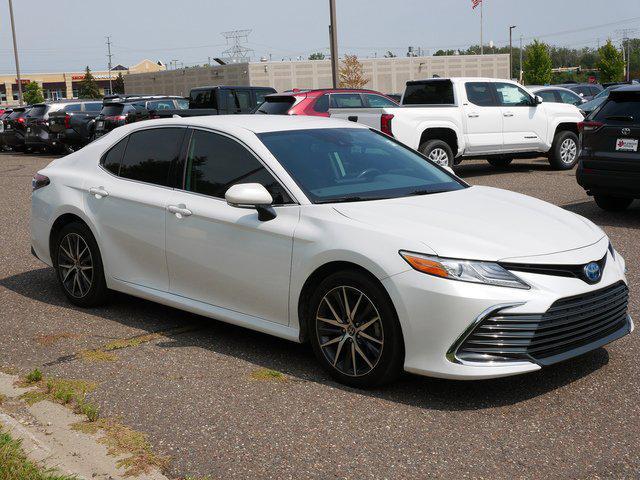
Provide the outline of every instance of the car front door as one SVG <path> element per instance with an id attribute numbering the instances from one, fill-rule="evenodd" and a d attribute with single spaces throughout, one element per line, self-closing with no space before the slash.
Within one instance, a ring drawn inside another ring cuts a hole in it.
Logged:
<path id="1" fill-rule="evenodd" d="M 508 152 L 527 151 L 536 151 L 544 149 L 545 141 L 547 134 L 547 117 L 544 110 L 544 104 L 538 105 L 533 97 L 523 89 L 512 83 L 495 82 L 495 88 L 498 101 L 501 106 L 503 121 L 504 151 Z"/>
<path id="2" fill-rule="evenodd" d="M 281 324 L 288 324 L 288 304 L 293 236 L 299 217 L 299 208 L 276 179 L 249 149 L 235 139 L 223 134 L 194 128 L 186 155 L 186 166 L 182 190 L 176 190 L 171 196 L 167 212 L 166 251 L 170 281 L 170 293 Z M 228 205 L 223 197 L 227 189 L 237 183 L 261 183 L 273 195 L 276 217 L 267 221 L 261 221 L 256 210 L 239 208 Z"/>
<path id="3" fill-rule="evenodd" d="M 165 216 L 167 201 L 172 191 L 170 175 L 172 167 L 177 157 L 186 128 L 152 128 L 135 132 L 119 142 L 104 155 L 101 161 L 101 171 L 85 180 L 84 187 L 86 194 L 85 208 L 97 229 L 105 267 L 108 274 L 117 280 L 162 291 L 168 291 L 168 277 L 165 253 Z"/>
<path id="4" fill-rule="evenodd" d="M 501 153 L 503 148 L 503 118 L 500 106 L 498 106 L 493 88 L 490 82 L 465 82 L 466 99 L 462 107 L 465 125 L 466 148 L 465 153 L 477 154 L 486 153 Z"/>

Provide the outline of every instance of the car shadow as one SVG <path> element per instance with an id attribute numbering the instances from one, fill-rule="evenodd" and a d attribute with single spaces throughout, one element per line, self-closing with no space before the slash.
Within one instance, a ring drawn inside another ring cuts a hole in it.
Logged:
<path id="1" fill-rule="evenodd" d="M 600 209 L 592 198 L 588 200 L 564 205 L 560 206 L 565 209 L 578 214 L 587 218 L 600 226 L 618 227 L 625 228 L 640 228 L 640 200 L 634 201 L 629 208 L 621 212 L 611 212 Z"/>
<path id="2" fill-rule="evenodd" d="M 516 173 L 525 173 L 535 171 L 551 171 L 548 160 L 544 159 L 532 159 L 534 160 L 515 161 L 505 168 L 497 168 L 491 165 L 487 162 L 464 162 L 454 168 L 457 176 L 463 179 L 469 179 L 487 176 L 506 175 Z"/>
<path id="3" fill-rule="evenodd" d="M 223 355 L 237 358 L 265 368 L 282 372 L 293 380 L 314 382 L 358 394 L 425 409 L 460 411 L 485 409 L 515 404 L 547 393 L 585 377 L 607 364 L 609 360 L 607 351 L 601 348 L 563 364 L 556 365 L 534 373 L 499 379 L 475 381 L 458 381 L 423 377 L 407 374 L 391 385 L 369 390 L 355 389 L 336 383 L 319 365 L 309 347 L 250 330 L 123 294 L 115 294 L 108 306 L 90 309 L 91 315 L 150 333 L 169 331 L 156 345 L 163 349 L 201 348 Z M 32 300 L 83 312 L 88 311 L 69 304 L 57 283 L 52 268 L 40 268 L 0 279 L 0 286 Z M 170 330 L 182 326 L 179 333 L 172 334 Z"/>

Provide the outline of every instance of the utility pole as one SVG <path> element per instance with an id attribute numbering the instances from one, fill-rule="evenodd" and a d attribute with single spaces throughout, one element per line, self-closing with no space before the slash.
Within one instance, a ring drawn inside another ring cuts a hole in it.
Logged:
<path id="1" fill-rule="evenodd" d="M 509 27 L 509 46 L 510 50 L 509 65 L 509 74 L 511 79 L 513 76 L 513 71 L 512 67 L 513 59 L 513 54 L 512 35 L 512 31 L 517 27 L 514 25 Z"/>
<path id="2" fill-rule="evenodd" d="M 112 60 L 111 47 L 110 36 L 106 36 L 107 41 L 108 53 L 108 60 L 109 82 L 109 86 L 110 94 L 113 94 L 112 87 L 111 71 L 112 69 Z"/>
<path id="3" fill-rule="evenodd" d="M 22 85 L 19 64 L 19 58 L 17 46 L 14 17 L 12 4 L 12 0 L 9 0 L 10 21 L 11 23 L 13 42 L 14 54 L 15 58 L 17 81 L 18 93 L 19 105 L 23 106 Z"/>
<path id="4" fill-rule="evenodd" d="M 520 35 L 520 49 L 519 70 L 519 83 L 523 85 L 523 37 L 524 36 Z"/>
<path id="5" fill-rule="evenodd" d="M 338 88 L 339 82 L 339 67 L 338 48 L 337 35 L 336 12 L 336 0 L 329 0 L 330 8 L 330 27 L 329 25 L 330 39 L 331 60 L 332 68 L 332 74 L 333 88 Z"/>
<path id="6" fill-rule="evenodd" d="M 480 3 L 480 16 L 481 20 L 480 33 L 480 53 L 482 56 L 484 52 L 483 43 L 483 2 L 482 0 Z"/>

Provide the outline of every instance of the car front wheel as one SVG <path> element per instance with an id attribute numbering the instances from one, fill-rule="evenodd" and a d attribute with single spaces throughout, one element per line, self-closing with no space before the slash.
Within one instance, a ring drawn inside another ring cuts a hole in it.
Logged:
<path id="1" fill-rule="evenodd" d="M 373 279 L 361 272 L 348 270 L 332 274 L 323 280 L 311 297 L 307 318 L 313 350 L 319 361 L 332 377 L 341 383 L 360 388 L 372 387 L 392 381 L 401 373 L 404 359 L 404 350 L 401 329 L 391 302 L 383 288 Z"/>
<path id="2" fill-rule="evenodd" d="M 553 169 L 560 170 L 568 170 L 573 168 L 577 162 L 578 158 L 578 138 L 576 134 L 570 131 L 561 131 L 556 134 L 552 146 L 549 157 L 549 161 Z"/>
<path id="3" fill-rule="evenodd" d="M 91 232 L 87 226 L 77 221 L 66 225 L 59 231 L 55 241 L 55 248 L 52 254 L 58 280 L 66 296 L 73 304 L 83 307 L 92 307 L 104 303 L 108 297 L 108 290 L 106 284 L 101 257 L 97 244 Z"/>

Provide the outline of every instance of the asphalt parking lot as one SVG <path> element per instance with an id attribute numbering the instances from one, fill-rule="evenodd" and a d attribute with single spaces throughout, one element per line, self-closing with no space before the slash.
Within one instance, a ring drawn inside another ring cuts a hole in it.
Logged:
<path id="1" fill-rule="evenodd" d="M 616 343 L 569 362 L 526 376 L 468 383 L 439 380 L 405 375 L 399 382 L 383 389 L 362 392 L 336 384 L 319 368 L 309 348 L 120 294 L 108 307 L 85 311 L 67 304 L 51 270 L 30 255 L 28 224 L 31 176 L 54 157 L 0 153 L 0 366 L 25 372 L 39 366 L 47 375 L 90 380 L 100 384 L 92 396 L 104 416 L 117 418 L 129 426 L 148 434 L 155 451 L 172 457 L 168 475 L 174 478 L 587 478 L 640 478 L 640 342 L 637 331 Z M 591 219 L 608 233 L 618 251 L 626 257 L 631 287 L 631 316 L 640 319 L 637 283 L 640 279 L 640 200 L 624 213 L 601 212 L 576 183 L 574 172 L 551 172 L 545 160 L 521 160 L 502 172 L 481 161 L 466 162 L 457 173 L 469 183 L 501 187 L 538 197 Z M 108 342 L 140 338 L 115 352 L 116 358 L 105 362 L 83 357 L 80 352 L 101 347 Z M 260 375 L 264 368 L 284 373 L 284 378 Z"/>

